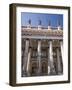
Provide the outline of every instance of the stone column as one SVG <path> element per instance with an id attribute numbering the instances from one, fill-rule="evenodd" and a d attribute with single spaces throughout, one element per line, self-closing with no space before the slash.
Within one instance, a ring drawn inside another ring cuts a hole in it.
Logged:
<path id="1" fill-rule="evenodd" d="M 38 49 L 37 47 L 38 54 L 38 58 L 37 56 L 38 62 L 38 75 L 42 74 L 41 73 L 41 42 L 42 41 L 38 40 Z"/>
<path id="2" fill-rule="evenodd" d="M 22 75 L 26 75 L 27 73 L 26 69 L 27 67 L 28 55 L 29 44 L 29 40 L 26 40 L 25 47 L 24 57 L 23 64 L 23 70 L 24 74 Z"/>
<path id="3" fill-rule="evenodd" d="M 63 43 L 64 42 L 60 41 L 60 45 L 61 51 L 62 59 L 63 61 Z"/>
<path id="4" fill-rule="evenodd" d="M 49 48 L 48 50 L 48 75 L 50 75 L 50 61 L 49 58 L 50 60 L 49 55 Z"/>
<path id="5" fill-rule="evenodd" d="M 31 49 L 30 47 L 28 54 L 27 66 L 27 75 L 30 76 L 30 65 L 31 53 Z"/>
<path id="6" fill-rule="evenodd" d="M 53 74 L 51 75 L 56 74 L 54 66 L 53 58 L 53 54 L 52 45 L 52 41 L 49 41 L 49 54 L 50 66 L 50 74 Z"/>
<path id="7" fill-rule="evenodd" d="M 62 70 L 61 62 L 60 57 L 59 47 L 58 49 L 57 47 L 57 65 L 58 69 L 56 70 L 58 70 L 58 74 L 61 74 Z"/>

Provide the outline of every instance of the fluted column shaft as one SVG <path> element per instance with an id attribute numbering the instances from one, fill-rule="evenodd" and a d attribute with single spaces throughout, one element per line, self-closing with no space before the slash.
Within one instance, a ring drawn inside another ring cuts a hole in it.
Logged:
<path id="1" fill-rule="evenodd" d="M 31 49 L 30 47 L 28 54 L 27 66 L 27 75 L 30 76 L 30 66 L 31 54 Z"/>
<path id="2" fill-rule="evenodd" d="M 63 61 L 63 43 L 64 42 L 60 41 L 60 45 L 61 51 L 62 59 Z"/>
<path id="3" fill-rule="evenodd" d="M 57 48 L 57 64 L 58 70 L 58 74 L 61 74 L 62 70 L 61 62 L 60 55 L 59 48 Z"/>
<path id="4" fill-rule="evenodd" d="M 25 47 L 24 58 L 23 63 L 24 61 L 23 65 L 23 67 L 24 75 L 25 75 L 27 71 L 27 67 L 28 55 L 29 44 L 29 40 L 26 40 Z"/>
<path id="5" fill-rule="evenodd" d="M 37 47 L 38 55 L 38 59 L 37 57 L 38 61 L 38 75 L 40 75 L 41 71 L 41 42 L 42 41 L 38 40 L 38 49 Z"/>
<path id="6" fill-rule="evenodd" d="M 55 74 L 55 70 L 54 66 L 53 55 L 52 45 L 52 41 L 49 41 L 49 53 L 50 65 L 50 74 Z"/>

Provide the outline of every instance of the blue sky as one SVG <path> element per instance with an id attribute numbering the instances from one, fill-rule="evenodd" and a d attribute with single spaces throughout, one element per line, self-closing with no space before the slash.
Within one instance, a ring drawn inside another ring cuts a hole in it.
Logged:
<path id="1" fill-rule="evenodd" d="M 49 20 L 51 23 L 52 28 L 53 27 L 57 27 L 58 25 L 58 21 L 60 21 L 60 24 L 62 28 L 63 26 L 63 15 L 61 14 L 51 14 L 37 13 L 31 13 L 25 12 L 21 12 L 21 25 L 23 26 L 28 25 L 29 18 L 31 21 L 31 25 L 34 26 L 38 26 L 39 22 L 39 20 L 41 20 L 41 24 L 43 27 L 47 27 L 48 25 Z"/>

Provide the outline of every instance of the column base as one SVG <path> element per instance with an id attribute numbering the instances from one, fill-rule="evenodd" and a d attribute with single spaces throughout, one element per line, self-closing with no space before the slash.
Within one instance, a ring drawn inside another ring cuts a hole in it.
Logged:
<path id="1" fill-rule="evenodd" d="M 58 75 L 62 75 L 63 73 L 62 72 L 58 72 Z"/>
<path id="2" fill-rule="evenodd" d="M 56 72 L 54 68 L 53 67 L 50 71 L 50 75 L 56 75 Z"/>

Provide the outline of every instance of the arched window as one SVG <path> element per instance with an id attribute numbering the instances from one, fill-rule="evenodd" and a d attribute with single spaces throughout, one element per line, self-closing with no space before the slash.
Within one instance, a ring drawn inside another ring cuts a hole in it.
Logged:
<path id="1" fill-rule="evenodd" d="M 32 63 L 32 66 L 31 75 L 35 76 L 36 74 L 37 76 L 37 63 Z"/>
<path id="2" fill-rule="evenodd" d="M 46 74 L 47 72 L 47 66 L 46 62 L 43 62 L 42 65 L 42 74 Z"/>

